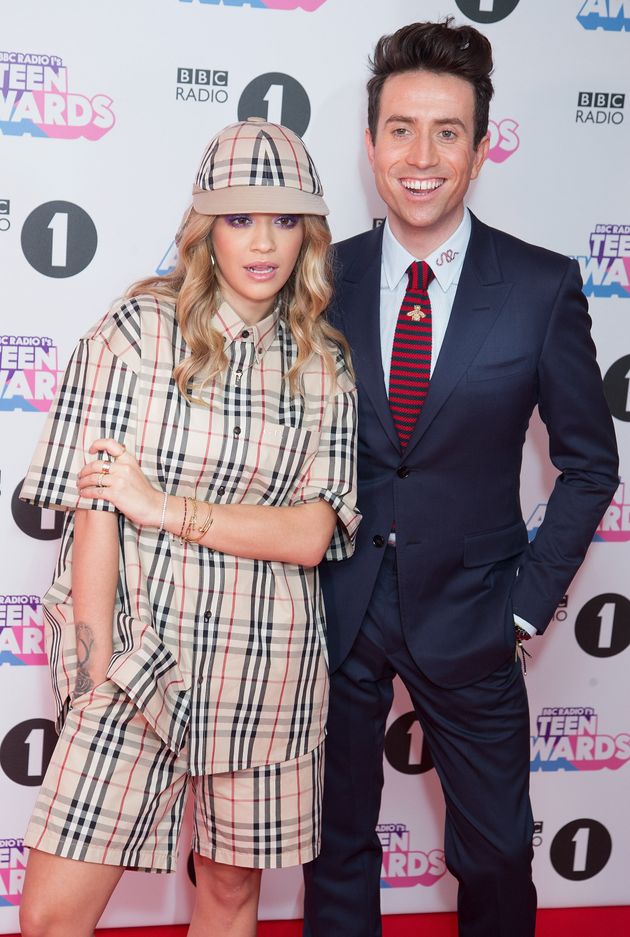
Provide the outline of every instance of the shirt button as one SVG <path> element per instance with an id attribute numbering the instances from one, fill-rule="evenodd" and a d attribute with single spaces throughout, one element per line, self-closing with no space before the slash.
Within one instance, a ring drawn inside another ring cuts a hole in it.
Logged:
<path id="1" fill-rule="evenodd" d="M 196 680 L 198 686 L 202 686 L 204 682 L 204 678 L 201 676 L 197 678 L 197 682 Z"/>
<path id="2" fill-rule="evenodd" d="M 249 330 L 245 329 L 246 330 L 243 330 L 241 334 L 241 338 L 246 339 L 248 338 L 250 334 Z"/>
<path id="3" fill-rule="evenodd" d="M 385 544 L 385 540 L 383 536 L 379 534 L 373 535 L 372 541 L 373 545 L 378 548 L 382 548 Z"/>
<path id="4" fill-rule="evenodd" d="M 206 624 L 209 623 L 211 616 L 210 611 L 206 611 L 203 617 L 203 619 Z"/>
<path id="5" fill-rule="evenodd" d="M 217 490 L 217 494 L 221 496 L 225 494 L 226 489 L 225 486 L 221 485 Z"/>
<path id="6" fill-rule="evenodd" d="M 410 470 L 408 467 L 403 465 L 397 469 L 397 473 L 398 477 L 402 479 L 407 478 L 410 474 Z"/>
<path id="7" fill-rule="evenodd" d="M 261 356 L 262 356 L 263 352 L 263 347 L 261 346 L 259 346 L 257 350 L 258 355 Z"/>
<path id="8" fill-rule="evenodd" d="M 234 436 L 238 437 L 241 433 L 241 427 L 239 426 L 235 426 L 233 432 Z"/>

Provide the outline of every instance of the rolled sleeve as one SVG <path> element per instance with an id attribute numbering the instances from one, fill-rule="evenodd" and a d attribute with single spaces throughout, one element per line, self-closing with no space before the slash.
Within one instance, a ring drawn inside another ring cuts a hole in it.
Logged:
<path id="1" fill-rule="evenodd" d="M 291 504 L 310 503 L 320 500 L 327 502 L 336 512 L 338 519 L 333 535 L 325 556 L 326 560 L 341 560 L 353 555 L 357 529 L 361 518 L 356 506 L 357 471 L 356 452 L 357 401 L 355 388 L 337 393 L 331 398 L 324 411 L 318 449 L 292 499 Z"/>
<path id="2" fill-rule="evenodd" d="M 120 309 L 118 316 L 111 314 L 90 333 L 80 341 L 74 351 L 51 409 L 20 493 L 21 500 L 52 509 L 76 509 L 79 505 L 77 474 L 84 465 L 96 457 L 88 451 L 97 438 L 110 437 L 122 443 L 131 451 L 135 451 L 136 399 L 137 374 L 131 366 L 128 337 L 121 344 L 120 327 Z M 114 506 L 100 500 L 89 501 L 82 500 L 80 507 L 113 512 Z"/>

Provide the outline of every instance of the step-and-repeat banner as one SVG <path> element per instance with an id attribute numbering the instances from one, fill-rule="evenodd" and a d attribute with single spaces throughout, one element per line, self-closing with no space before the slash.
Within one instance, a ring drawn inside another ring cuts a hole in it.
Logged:
<path id="1" fill-rule="evenodd" d="M 367 59 L 378 37 L 414 20 L 452 15 L 485 31 L 494 45 L 496 66 L 489 158 L 469 200 L 482 220 L 579 260 L 592 313 L 599 358 L 622 453 L 622 483 L 594 539 L 587 561 L 557 611 L 546 638 L 535 641 L 528 680 L 531 704 L 531 776 L 535 821 L 535 874 L 543 907 L 629 903 L 630 661 L 630 203 L 628 199 L 630 0 L 133 0 L 4 0 L 0 33 L 0 252 L 2 276 L 0 351 L 0 932 L 15 932 L 26 859 L 21 837 L 55 740 L 39 600 L 49 584 L 60 533 L 61 516 L 22 505 L 16 496 L 59 379 L 76 339 L 134 279 L 174 266 L 174 232 L 185 209 L 198 159 L 213 132 L 234 120 L 256 115 L 283 122 L 305 137 L 324 181 L 334 237 L 342 239 L 380 222 L 384 215 L 363 149 Z M 429 755 L 403 689 L 398 691 L 386 738 L 386 788 L 378 832 L 383 844 L 382 902 L 385 913 L 453 909 L 456 885 L 445 868 L 442 843 L 443 801 Z M 182 835 L 178 873 L 169 877 L 127 872 L 102 921 L 107 925 L 182 922 L 189 915 L 194 889 L 189 873 L 190 825 Z M 532 538 L 537 534 L 554 476 L 541 423 L 533 420 L 525 455 L 522 508 Z M 291 870 L 264 875 L 261 915 L 268 918 L 301 916 L 301 874 Z"/>

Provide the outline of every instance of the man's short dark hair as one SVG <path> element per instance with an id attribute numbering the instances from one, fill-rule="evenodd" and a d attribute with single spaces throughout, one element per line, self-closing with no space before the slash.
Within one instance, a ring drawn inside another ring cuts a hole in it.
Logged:
<path id="1" fill-rule="evenodd" d="M 475 120 L 473 146 L 477 147 L 487 132 L 489 107 L 493 92 L 491 77 L 493 67 L 492 50 L 489 40 L 476 29 L 469 26 L 455 27 L 453 17 L 448 17 L 441 23 L 425 22 L 415 23 L 402 27 L 394 33 L 380 38 L 370 61 L 372 76 L 367 83 L 368 97 L 368 125 L 373 141 L 376 137 L 381 92 L 386 79 L 393 75 L 420 70 L 453 75 L 468 81 L 473 87 L 475 102 L 474 116 Z"/>

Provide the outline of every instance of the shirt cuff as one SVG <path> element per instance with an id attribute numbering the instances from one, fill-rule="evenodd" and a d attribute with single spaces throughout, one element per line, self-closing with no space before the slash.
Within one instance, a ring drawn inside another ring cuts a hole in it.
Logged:
<path id="1" fill-rule="evenodd" d="M 528 622 L 519 616 L 514 613 L 514 624 L 522 629 L 532 636 L 538 635 L 538 630 Z"/>

